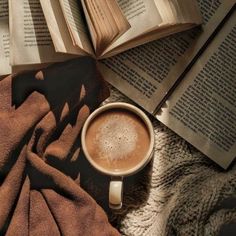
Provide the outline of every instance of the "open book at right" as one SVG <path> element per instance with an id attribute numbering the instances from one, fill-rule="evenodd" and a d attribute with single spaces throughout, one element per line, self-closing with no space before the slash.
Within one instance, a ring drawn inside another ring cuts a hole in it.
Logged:
<path id="1" fill-rule="evenodd" d="M 210 1 L 198 0 L 198 1 L 204 20 L 202 27 L 185 33 L 145 45 L 114 57 L 100 62 L 99 66 L 105 78 L 113 85 L 171 129 L 225 169 L 229 167 L 230 164 L 236 156 L 236 0 L 216 0 Z"/>

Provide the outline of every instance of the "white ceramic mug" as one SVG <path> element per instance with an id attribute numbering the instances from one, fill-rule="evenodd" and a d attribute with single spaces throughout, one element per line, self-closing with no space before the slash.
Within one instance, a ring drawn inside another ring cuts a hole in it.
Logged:
<path id="1" fill-rule="evenodd" d="M 151 122 L 144 112 L 135 106 L 127 103 L 119 102 L 111 103 L 106 105 L 102 106 L 94 111 L 88 118 L 83 126 L 81 138 L 82 146 L 85 155 L 90 164 L 100 172 L 107 175 L 111 176 L 111 179 L 109 189 L 109 204 L 110 208 L 116 209 L 120 209 L 122 207 L 123 189 L 123 178 L 129 175 L 131 175 L 143 169 L 146 165 L 151 159 L 153 155 L 154 145 L 154 134 L 153 127 Z M 95 117 L 102 113 L 112 109 L 119 109 L 126 110 L 138 116 L 144 123 L 149 135 L 150 139 L 150 144 L 147 152 L 145 156 L 137 165 L 127 170 L 123 171 L 111 171 L 104 168 L 97 164 L 90 155 L 87 149 L 86 144 L 86 135 L 88 128 Z"/>

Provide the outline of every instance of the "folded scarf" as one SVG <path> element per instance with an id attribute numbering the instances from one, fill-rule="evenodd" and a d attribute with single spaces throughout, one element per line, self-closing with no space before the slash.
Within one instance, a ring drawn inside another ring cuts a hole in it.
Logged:
<path id="1" fill-rule="evenodd" d="M 0 235 L 45 235 L 91 236 L 101 235 L 114 236 L 120 234 L 109 224 L 106 214 L 102 209 L 79 185 L 78 161 L 81 155 L 81 148 L 79 136 L 83 124 L 90 112 L 100 104 L 109 94 L 108 90 L 96 69 L 95 60 L 88 58 L 81 58 L 56 64 L 40 71 L 34 71 L 6 77 L 0 81 Z"/>

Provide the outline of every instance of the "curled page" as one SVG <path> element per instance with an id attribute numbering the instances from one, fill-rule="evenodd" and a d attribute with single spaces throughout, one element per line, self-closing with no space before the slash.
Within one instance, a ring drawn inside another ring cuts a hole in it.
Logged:
<path id="1" fill-rule="evenodd" d="M 89 54 L 93 54 L 93 51 L 89 37 L 87 28 L 83 15 L 81 2 L 76 0 L 59 0 L 64 17 L 65 20 L 73 43 L 76 47 L 77 46 L 82 49 Z"/>
<path id="2" fill-rule="evenodd" d="M 81 55 L 86 55 L 87 53 L 82 49 L 75 45 L 74 44 L 72 39 L 63 13 L 61 7 L 60 2 L 57 0 L 40 0 L 40 1 L 42 8 L 47 24 L 56 52 L 66 53 L 70 54 Z"/>

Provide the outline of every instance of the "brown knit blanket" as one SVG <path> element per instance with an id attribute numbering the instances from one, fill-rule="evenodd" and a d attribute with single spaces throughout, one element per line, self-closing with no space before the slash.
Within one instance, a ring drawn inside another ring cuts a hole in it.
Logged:
<path id="1" fill-rule="evenodd" d="M 81 153 L 79 134 L 84 121 L 93 109 L 98 106 L 100 102 L 108 96 L 108 90 L 96 71 L 95 61 L 88 58 L 82 58 L 51 66 L 41 71 L 36 71 L 15 76 L 9 76 L 0 81 L 0 235 L 39 235 L 47 236 L 66 235 L 70 236 L 87 235 L 120 235 L 110 224 L 104 212 L 88 194 L 82 190 L 79 184 L 79 161 Z"/>

